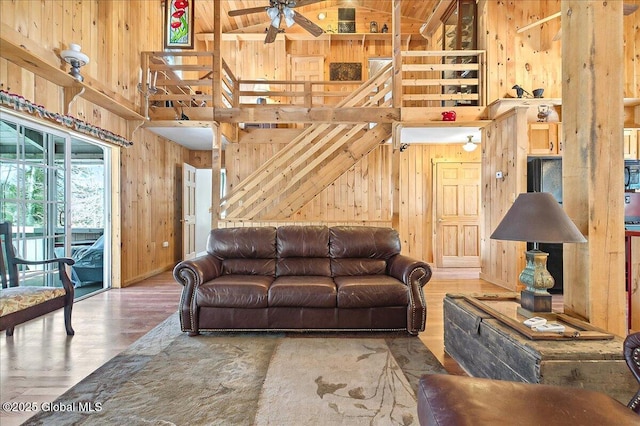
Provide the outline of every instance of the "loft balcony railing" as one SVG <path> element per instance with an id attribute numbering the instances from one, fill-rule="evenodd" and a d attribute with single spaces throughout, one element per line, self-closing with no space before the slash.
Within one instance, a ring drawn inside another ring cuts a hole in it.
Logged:
<path id="1" fill-rule="evenodd" d="M 142 52 L 142 71 L 138 89 L 143 97 L 141 114 L 153 120 L 178 120 L 187 116 L 197 120 L 214 120 L 213 95 L 213 54 L 209 52 Z M 401 51 L 402 107 L 433 107 L 486 106 L 486 75 L 485 52 L 480 50 L 461 50 L 457 51 Z M 283 80 L 238 79 L 223 59 L 220 82 L 222 108 L 255 108 L 261 105 L 288 106 L 305 108 L 324 107 L 337 107 L 365 82 L 361 81 L 305 81 Z M 372 108 L 378 106 L 369 103 L 367 107 Z M 382 83 L 394 86 L 389 80 Z M 390 90 L 388 96 L 396 96 Z"/>

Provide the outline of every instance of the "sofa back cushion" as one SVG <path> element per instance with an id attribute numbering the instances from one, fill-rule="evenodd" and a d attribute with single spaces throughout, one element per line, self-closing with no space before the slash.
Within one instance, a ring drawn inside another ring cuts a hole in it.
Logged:
<path id="1" fill-rule="evenodd" d="M 240 228 L 212 229 L 208 239 L 207 252 L 222 261 L 222 274 L 262 275 L 275 276 L 276 240 L 276 229 L 272 227 L 248 227 Z"/>
<path id="2" fill-rule="evenodd" d="M 329 257 L 329 229 L 325 226 L 282 226 L 277 229 L 277 257 L 276 276 L 283 276 L 300 275 L 331 276 L 330 262 Z"/>
<path id="3" fill-rule="evenodd" d="M 377 275 L 386 273 L 386 264 L 388 259 L 400 253 L 400 240 L 397 231 L 391 228 L 356 226 L 339 226 L 330 228 L 330 245 L 331 269 L 333 276 L 358 275 Z"/>

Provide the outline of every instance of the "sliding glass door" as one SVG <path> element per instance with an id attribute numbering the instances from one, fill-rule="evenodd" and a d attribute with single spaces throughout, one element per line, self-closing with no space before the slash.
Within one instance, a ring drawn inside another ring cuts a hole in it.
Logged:
<path id="1" fill-rule="evenodd" d="M 78 297 L 88 292 L 79 288 L 91 286 L 92 291 L 108 287 L 110 274 L 104 272 L 109 270 L 103 254 L 104 240 L 109 237 L 106 224 L 109 198 L 107 169 L 109 150 L 95 142 L 39 124 L 13 117 L 3 113 L 0 122 L 0 221 L 12 221 L 15 250 L 21 258 L 38 260 L 64 256 L 73 257 L 77 261 L 70 271 Z M 53 265 L 39 268 L 25 268 L 20 271 L 20 280 L 26 284 L 54 286 L 60 285 L 57 275 L 53 273 Z"/>

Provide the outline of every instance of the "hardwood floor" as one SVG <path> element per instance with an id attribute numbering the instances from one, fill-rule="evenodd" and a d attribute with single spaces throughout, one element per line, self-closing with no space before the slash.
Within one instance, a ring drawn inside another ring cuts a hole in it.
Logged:
<path id="1" fill-rule="evenodd" d="M 165 272 L 125 289 L 112 289 L 74 303 L 72 323 L 76 333 L 73 337 L 65 336 L 63 314 L 61 310 L 16 327 L 13 337 L 6 337 L 3 331 L 0 337 L 0 402 L 35 403 L 51 402 L 177 310 L 181 288 L 173 279 L 170 272 Z M 424 289 L 428 308 L 426 330 L 418 336 L 452 374 L 464 374 L 455 361 L 444 353 L 442 301 L 446 293 L 465 293 L 504 292 L 504 289 L 479 279 L 477 270 L 436 270 L 432 279 Z M 7 412 L 3 409 L 0 413 L 0 423 L 4 426 L 18 425 L 30 417 L 34 412 Z"/>

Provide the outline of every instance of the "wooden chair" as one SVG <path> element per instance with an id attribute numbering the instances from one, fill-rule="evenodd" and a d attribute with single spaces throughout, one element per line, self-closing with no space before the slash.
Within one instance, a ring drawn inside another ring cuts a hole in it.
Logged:
<path id="1" fill-rule="evenodd" d="M 66 272 L 65 265 L 73 265 L 75 260 L 68 258 L 58 258 L 39 261 L 30 261 L 16 257 L 12 240 L 12 228 L 10 222 L 1 222 L 0 227 L 0 274 L 2 285 L 0 292 L 0 330 L 6 330 L 6 336 L 13 336 L 14 326 L 64 307 L 65 326 L 67 335 L 74 335 L 74 331 L 71 325 L 71 317 L 74 295 L 74 287 Z M 29 286 L 19 282 L 18 265 L 24 265 L 28 266 L 52 264 L 57 262 L 59 274 L 63 287 Z"/>

